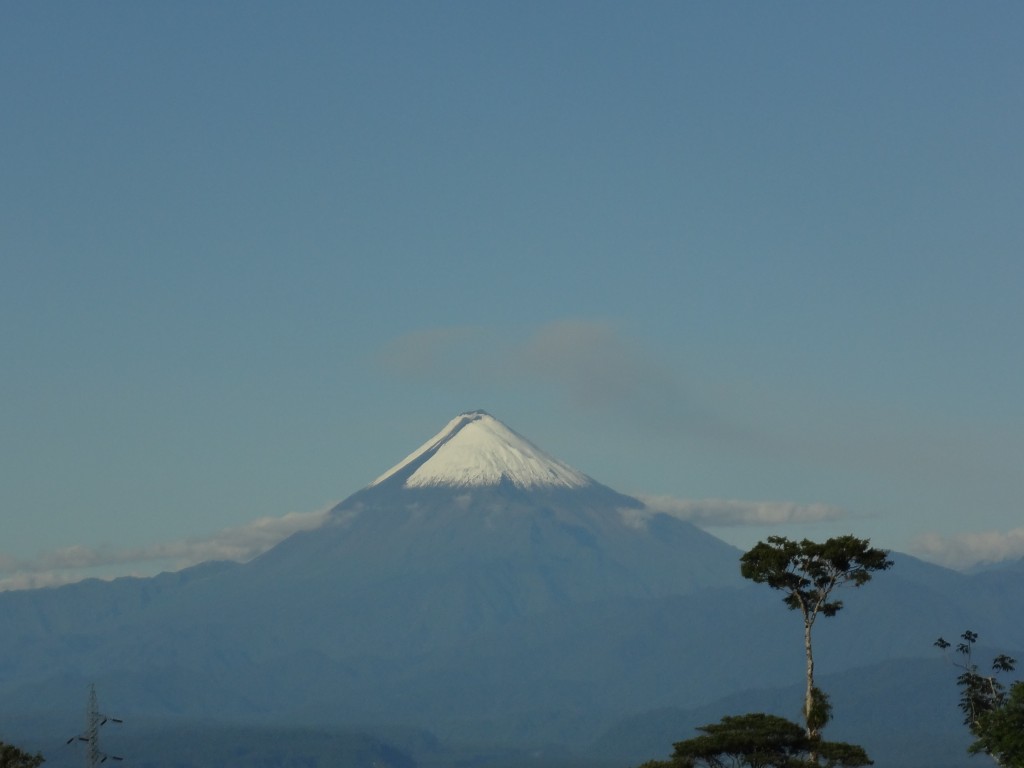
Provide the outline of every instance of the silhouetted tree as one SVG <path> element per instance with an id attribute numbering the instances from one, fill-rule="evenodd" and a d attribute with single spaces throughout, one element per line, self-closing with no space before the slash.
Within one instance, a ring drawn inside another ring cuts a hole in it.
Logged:
<path id="1" fill-rule="evenodd" d="M 832 599 L 833 591 L 844 585 L 862 586 L 872 578 L 872 573 L 890 568 L 893 564 L 885 550 L 871 548 L 869 540 L 846 535 L 818 543 L 805 539 L 798 542 L 779 536 L 770 536 L 766 542 L 760 542 L 741 557 L 741 572 L 744 577 L 783 592 L 785 604 L 791 609 L 800 611 L 803 617 L 806 664 L 806 690 L 803 710 L 807 737 L 813 739 L 819 737 L 821 729 L 830 717 L 830 708 L 823 715 L 822 706 L 827 706 L 827 697 L 814 686 L 814 660 L 812 644 L 812 627 L 818 615 L 833 616 L 843 607 L 842 600 Z"/>
<path id="2" fill-rule="evenodd" d="M 808 737 L 803 727 L 784 718 L 764 713 L 750 713 L 745 715 L 724 717 L 719 723 L 705 725 L 698 728 L 702 735 L 675 744 L 672 756 L 666 761 L 649 761 L 639 768 L 720 768 L 727 765 L 748 768 L 807 768 L 811 766 L 826 766 L 830 768 L 854 768 L 873 764 L 861 747 L 840 742 L 826 742 Z"/>
<path id="3" fill-rule="evenodd" d="M 41 754 L 30 755 L 17 747 L 0 741 L 0 768 L 36 768 L 45 762 Z"/>
<path id="4" fill-rule="evenodd" d="M 992 662 L 992 675 L 982 675 L 973 659 L 973 647 L 979 637 L 975 632 L 968 630 L 961 635 L 961 641 L 955 649 L 963 658 L 963 662 L 953 662 L 961 671 L 957 678 L 957 684 L 961 690 L 959 705 L 964 714 L 964 722 L 976 739 L 969 748 L 970 753 L 987 753 L 997 764 L 1006 768 L 1024 768 L 1024 682 L 1019 681 L 1012 684 L 1009 691 L 996 675 L 1014 671 L 1016 661 L 1003 653 L 995 656 Z M 941 637 L 934 644 L 945 651 L 952 645 Z"/>

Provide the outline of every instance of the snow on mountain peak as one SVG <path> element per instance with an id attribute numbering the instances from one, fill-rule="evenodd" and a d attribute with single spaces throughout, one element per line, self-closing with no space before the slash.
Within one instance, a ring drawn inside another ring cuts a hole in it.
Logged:
<path id="1" fill-rule="evenodd" d="M 506 482 L 521 488 L 552 487 L 579 488 L 594 484 L 590 478 L 547 454 L 485 411 L 478 410 L 461 414 L 446 425 L 444 429 L 401 462 L 376 479 L 369 487 L 376 486 L 393 477 L 404 477 L 403 486 L 407 488 L 442 486 L 490 486 Z"/>

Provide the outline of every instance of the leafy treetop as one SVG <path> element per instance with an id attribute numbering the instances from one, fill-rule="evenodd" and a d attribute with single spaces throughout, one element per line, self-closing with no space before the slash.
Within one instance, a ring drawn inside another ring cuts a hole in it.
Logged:
<path id="1" fill-rule="evenodd" d="M 886 551 L 870 547 L 870 541 L 845 534 L 820 543 L 805 539 L 798 542 L 779 536 L 769 536 L 767 542 L 760 542 L 741 557 L 741 572 L 744 577 L 785 592 L 784 602 L 792 609 L 799 609 L 807 616 L 823 615 L 834 616 L 843 606 L 842 600 L 828 599 L 836 587 L 849 583 L 858 588 L 870 580 L 874 571 L 886 570 L 893 565 Z"/>
<path id="2" fill-rule="evenodd" d="M 27 753 L 15 746 L 0 741 L 0 768 L 37 768 L 45 761 L 41 754 L 32 755 Z"/>

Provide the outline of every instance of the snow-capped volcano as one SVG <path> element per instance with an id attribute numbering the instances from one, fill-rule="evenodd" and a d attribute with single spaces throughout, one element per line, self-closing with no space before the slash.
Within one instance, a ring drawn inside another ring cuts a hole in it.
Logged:
<path id="1" fill-rule="evenodd" d="M 403 488 L 421 488 L 445 486 L 474 487 L 507 484 L 523 489 L 550 487 L 568 489 L 589 487 L 595 484 L 591 478 L 549 455 L 485 411 L 479 410 L 461 414 L 446 425 L 440 432 L 403 460 L 371 483 L 370 488 L 388 481 L 400 482 Z"/>

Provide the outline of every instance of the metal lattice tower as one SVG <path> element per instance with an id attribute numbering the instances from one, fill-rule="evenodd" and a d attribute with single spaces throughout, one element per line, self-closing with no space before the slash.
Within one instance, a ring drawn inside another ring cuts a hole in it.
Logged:
<path id="1" fill-rule="evenodd" d="M 67 743 L 69 744 L 76 740 L 87 742 L 86 763 L 86 768 L 96 768 L 102 763 L 108 760 L 122 761 L 122 757 L 106 754 L 99 748 L 99 735 L 100 727 L 108 722 L 121 723 L 121 719 L 105 716 L 99 712 L 97 695 L 95 689 L 95 684 L 90 684 L 86 718 L 86 731 L 79 736 L 68 739 Z"/>

